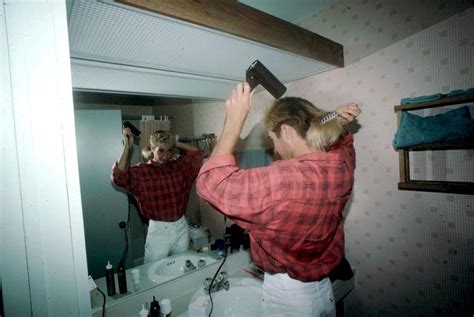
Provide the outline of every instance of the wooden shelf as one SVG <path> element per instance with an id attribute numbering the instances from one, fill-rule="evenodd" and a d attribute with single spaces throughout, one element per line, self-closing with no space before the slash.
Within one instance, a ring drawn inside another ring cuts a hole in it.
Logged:
<path id="1" fill-rule="evenodd" d="M 428 151 L 457 150 L 474 149 L 474 140 L 466 140 L 464 141 L 438 142 L 438 143 L 423 144 L 397 149 L 399 155 L 400 181 L 398 184 L 398 189 L 403 190 L 438 192 L 474 195 L 474 182 L 454 182 L 440 181 L 418 180 L 413 180 L 410 178 L 409 151 Z M 474 94 L 469 95 L 462 95 L 451 97 L 446 97 L 433 101 L 421 103 L 395 106 L 394 110 L 397 114 L 399 123 L 402 111 L 408 111 L 468 103 L 474 103 Z"/>
<path id="2" fill-rule="evenodd" d="M 411 180 L 408 182 L 399 182 L 397 187 L 401 190 L 425 191 L 434 192 L 439 192 L 452 193 L 465 194 L 474 195 L 474 183 L 462 182 L 445 182 L 439 181 Z"/>
<path id="3" fill-rule="evenodd" d="M 474 140 L 467 140 L 463 141 L 452 141 L 448 143 L 433 143 L 416 145 L 403 148 L 399 149 L 402 150 L 416 151 L 435 150 L 445 150 L 468 149 L 474 149 Z"/>
<path id="4" fill-rule="evenodd" d="M 394 107 L 394 112 L 406 111 L 417 110 L 429 108 L 440 107 L 449 105 L 453 105 L 465 103 L 469 103 L 474 102 L 474 94 L 470 94 L 468 95 L 464 95 L 449 97 L 440 98 L 440 99 L 428 102 L 412 104 L 402 105 L 398 105 Z"/>

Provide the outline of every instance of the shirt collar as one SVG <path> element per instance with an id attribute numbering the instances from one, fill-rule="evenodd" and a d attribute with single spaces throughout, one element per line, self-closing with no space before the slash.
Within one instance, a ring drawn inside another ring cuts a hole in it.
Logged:
<path id="1" fill-rule="evenodd" d="M 341 153 L 327 152 L 312 152 L 302 155 L 301 155 L 293 159 L 300 161 L 323 160 L 329 160 L 344 161 L 344 158 Z"/>

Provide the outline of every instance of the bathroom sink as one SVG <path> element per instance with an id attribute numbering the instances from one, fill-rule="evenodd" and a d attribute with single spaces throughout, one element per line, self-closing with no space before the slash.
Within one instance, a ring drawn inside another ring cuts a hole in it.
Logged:
<path id="1" fill-rule="evenodd" d="M 213 303 L 212 316 L 222 316 L 245 317 L 259 316 L 260 307 L 262 295 L 262 283 L 252 278 L 228 278 L 230 285 L 228 290 L 223 289 L 211 294 Z M 189 317 L 207 317 L 211 309 L 211 304 L 208 293 L 201 288 L 192 297 L 188 309 L 188 313 Z"/>
<path id="2" fill-rule="evenodd" d="M 217 261 L 213 256 L 206 254 L 190 252 L 183 252 L 157 261 L 150 266 L 148 270 L 148 276 L 154 283 L 160 283 L 183 274 L 193 271 Z"/>

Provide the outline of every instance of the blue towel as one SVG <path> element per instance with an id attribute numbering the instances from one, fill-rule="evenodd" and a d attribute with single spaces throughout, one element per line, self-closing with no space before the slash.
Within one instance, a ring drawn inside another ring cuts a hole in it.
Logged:
<path id="1" fill-rule="evenodd" d="M 423 96 L 422 96 L 411 98 L 405 98 L 401 99 L 401 103 L 402 105 L 420 103 L 427 102 L 437 100 L 445 96 L 444 94 L 439 93 L 431 95 Z"/>
<path id="2" fill-rule="evenodd" d="M 445 113 L 432 116 L 423 117 L 412 114 L 406 111 L 402 112 L 400 124 L 393 141 L 394 148 L 398 149 L 415 145 L 427 143 L 474 139 L 474 122 L 471 118 L 470 112 L 467 106 L 462 107 L 448 111 Z"/>
<path id="3" fill-rule="evenodd" d="M 454 90 L 450 91 L 447 95 L 449 97 L 463 95 L 474 94 L 474 87 L 471 88 L 463 90 L 462 89 Z"/>
<path id="4" fill-rule="evenodd" d="M 261 167 L 266 165 L 266 159 L 265 150 L 263 149 L 259 149 L 255 150 L 243 150 L 239 153 L 238 158 L 238 162 L 239 168 L 244 169 L 252 168 L 257 167 Z"/>

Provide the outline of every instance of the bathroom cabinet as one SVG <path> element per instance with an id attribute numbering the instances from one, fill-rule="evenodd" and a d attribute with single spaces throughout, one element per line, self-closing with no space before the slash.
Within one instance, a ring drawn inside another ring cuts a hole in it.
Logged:
<path id="1" fill-rule="evenodd" d="M 465 194 L 474 195 L 474 182 L 456 181 L 419 180 L 412 179 L 410 172 L 410 153 L 417 151 L 436 151 L 459 150 L 470 150 L 474 149 L 474 140 L 468 140 L 464 141 L 441 142 L 437 143 L 423 144 L 408 147 L 397 150 L 399 154 L 400 181 L 397 186 L 401 190 L 406 190 L 438 192 Z M 470 104 L 474 104 L 474 94 L 462 95 L 450 97 L 446 97 L 433 101 L 428 102 L 404 105 L 398 105 L 393 108 L 397 116 L 399 125 L 402 112 L 453 105 Z"/>

